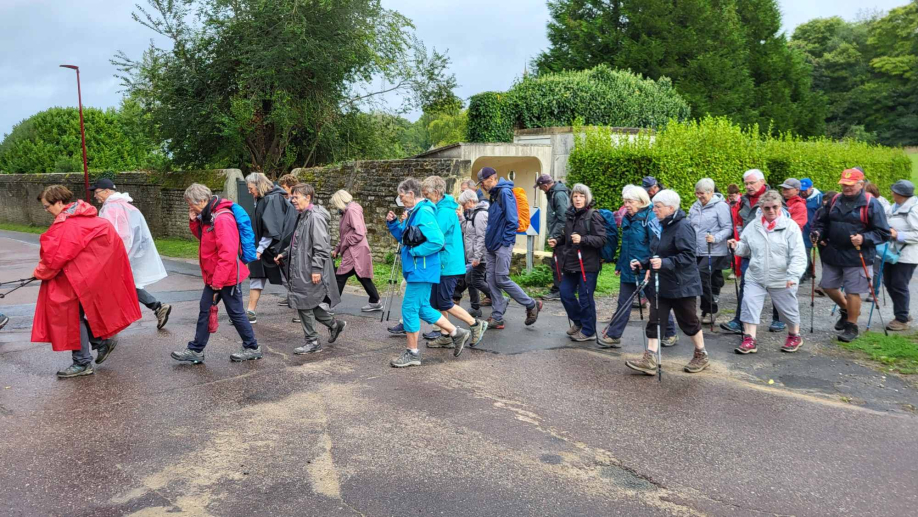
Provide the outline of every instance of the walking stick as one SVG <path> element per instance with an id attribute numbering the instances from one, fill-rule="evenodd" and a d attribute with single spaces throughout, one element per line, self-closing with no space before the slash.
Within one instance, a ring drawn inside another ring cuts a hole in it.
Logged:
<path id="1" fill-rule="evenodd" d="M 867 268 L 860 246 L 855 246 L 855 248 L 858 252 L 860 260 L 866 276 L 868 280 L 868 285 L 871 292 L 874 292 L 873 281 L 871 276 Z M 888 336 L 888 332 L 882 317 L 881 310 L 877 307 L 877 313 L 884 331 L 884 335 Z M 876 296 L 874 296 L 874 308 L 876 305 Z"/>
<path id="2" fill-rule="evenodd" d="M 639 302 L 639 311 L 641 324 L 641 328 L 640 330 L 645 351 L 647 350 L 647 342 L 646 331 L 644 323 L 643 314 L 643 306 Z M 649 270 L 640 284 L 639 284 L 637 289 L 639 301 L 640 302 L 640 298 L 648 281 L 647 276 L 649 274 Z M 662 345 L 659 342 L 658 345 Z"/>
<path id="3" fill-rule="evenodd" d="M 16 280 L 0 282 L 0 285 L 4 285 L 8 284 L 19 283 L 19 284 L 26 283 L 26 284 L 36 279 L 34 278 L 36 277 L 28 277 L 30 278 L 25 278 Z"/>
<path id="4" fill-rule="evenodd" d="M 714 332 L 714 316 L 713 305 L 714 301 L 713 284 L 712 257 L 712 243 L 707 241 L 708 255 L 709 285 L 709 314 L 711 325 L 711 332 Z"/>
<path id="5" fill-rule="evenodd" d="M 810 333 L 812 334 L 814 331 L 815 298 L 816 270 L 816 248 L 814 245 L 812 248 L 812 260 L 811 265 L 812 269 L 811 290 L 811 322 Z"/>
<path id="6" fill-rule="evenodd" d="M 401 260 L 400 255 L 401 243 L 398 242 L 389 279 L 387 297 L 384 303 L 384 310 L 388 304 L 388 308 L 385 312 L 385 321 L 388 321 L 391 313 L 391 308 L 394 301 L 393 296 L 395 278 Z M 381 313 L 380 322 L 383 322 L 383 313 Z"/>
<path id="7" fill-rule="evenodd" d="M 662 331 L 661 327 L 662 315 L 660 314 L 659 303 L 659 270 L 656 270 L 654 275 L 655 279 L 655 306 L 658 318 L 657 327 L 658 351 L 657 349 L 658 377 L 659 382 L 662 382 Z M 658 255 L 654 255 L 653 258 L 658 259 Z"/>
<path id="8" fill-rule="evenodd" d="M 887 245 L 882 256 L 879 271 L 877 278 L 877 287 L 882 290 L 882 279 L 884 266 L 889 246 Z M 866 329 L 869 330 L 871 325 L 872 317 L 874 310 L 877 305 L 877 298 L 879 293 L 873 291 L 873 303 L 871 307 L 867 324 Z"/>
<path id="9" fill-rule="evenodd" d="M 18 280 L 15 282 L 19 282 L 19 285 L 11 289 L 5 293 L 0 293 L 0 299 L 4 298 L 8 295 L 17 290 L 23 287 L 36 280 L 35 276 L 30 278 Z M 8 284 L 14 282 L 3 282 Z"/>

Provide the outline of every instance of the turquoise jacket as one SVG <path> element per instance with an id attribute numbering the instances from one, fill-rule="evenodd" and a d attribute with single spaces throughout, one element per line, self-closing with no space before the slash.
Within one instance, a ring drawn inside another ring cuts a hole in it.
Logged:
<path id="1" fill-rule="evenodd" d="M 436 205 L 436 216 L 438 225 L 444 236 L 445 245 L 440 252 L 440 261 L 441 275 L 446 276 L 464 275 L 466 271 L 465 262 L 464 242 L 459 218 L 457 214 L 458 204 L 451 195 L 445 195 Z"/>
<path id="2" fill-rule="evenodd" d="M 400 223 L 396 220 L 387 222 L 388 229 L 395 239 L 401 242 L 403 233 L 408 226 L 417 226 L 425 237 L 426 241 L 418 246 L 411 248 L 402 245 L 401 250 L 402 271 L 406 282 L 416 282 L 439 283 L 441 274 L 439 253 L 444 243 L 444 236 L 437 222 L 435 206 L 426 199 L 421 201 L 412 209 L 404 222 Z"/>

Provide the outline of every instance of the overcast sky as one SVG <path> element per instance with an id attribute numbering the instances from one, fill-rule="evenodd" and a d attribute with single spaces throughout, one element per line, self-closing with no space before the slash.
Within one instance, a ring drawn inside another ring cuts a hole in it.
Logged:
<path id="1" fill-rule="evenodd" d="M 35 113 L 53 106 L 76 106 L 75 72 L 58 68 L 59 63 L 80 65 L 84 106 L 115 107 L 121 98 L 120 88 L 109 60 L 118 49 L 133 57 L 139 57 L 154 34 L 132 20 L 133 0 L 0 0 L 0 81 L 0 134 L 9 133 L 14 124 Z M 445 0 L 382 0 L 384 6 L 399 11 L 413 20 L 420 38 L 429 46 L 448 51 L 460 87 L 457 93 L 464 98 L 482 91 L 507 89 L 522 72 L 527 62 L 546 46 L 545 25 L 549 14 L 543 0 L 465 0 L 459 3 Z M 784 28 L 790 33 L 796 25 L 813 18 L 838 15 L 851 20 L 864 10 L 884 10 L 906 4 L 909 0 L 780 0 L 784 16 Z"/>

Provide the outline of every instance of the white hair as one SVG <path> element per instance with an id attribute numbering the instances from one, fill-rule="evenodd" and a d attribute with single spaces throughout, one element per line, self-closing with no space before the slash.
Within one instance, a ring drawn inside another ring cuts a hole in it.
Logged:
<path id="1" fill-rule="evenodd" d="M 458 201 L 459 204 L 464 206 L 465 204 L 473 201 L 477 203 L 478 201 L 478 196 L 476 191 L 468 189 L 463 191 L 459 196 Z"/>
<path id="2" fill-rule="evenodd" d="M 745 181 L 751 177 L 757 180 L 764 180 L 765 178 L 764 174 L 761 170 L 757 169 L 751 169 L 746 171 L 743 175 L 743 180 Z"/>
<path id="3" fill-rule="evenodd" d="M 643 208 L 651 204 L 650 198 L 645 189 L 639 186 L 629 184 L 624 187 L 622 194 L 623 200 L 637 201 L 642 209 Z"/>
<path id="4" fill-rule="evenodd" d="M 585 206 L 589 206 L 592 202 L 593 198 L 591 191 L 586 185 L 580 183 L 576 183 L 573 187 L 571 191 L 571 199 L 574 194 L 582 194 L 585 198 Z"/>
<path id="5" fill-rule="evenodd" d="M 715 183 L 713 179 L 709 178 L 703 178 L 695 184 L 695 192 L 713 192 L 715 188 Z"/>
<path id="6" fill-rule="evenodd" d="M 209 201 L 213 195 L 211 190 L 206 186 L 198 183 L 194 183 L 185 189 L 184 195 L 184 199 L 188 202 L 196 204 L 200 203 L 204 201 Z"/>
<path id="7" fill-rule="evenodd" d="M 662 205 L 678 209 L 681 205 L 681 199 L 678 193 L 673 190 L 666 189 L 659 192 L 654 196 L 652 200 L 654 204 L 659 203 Z"/>

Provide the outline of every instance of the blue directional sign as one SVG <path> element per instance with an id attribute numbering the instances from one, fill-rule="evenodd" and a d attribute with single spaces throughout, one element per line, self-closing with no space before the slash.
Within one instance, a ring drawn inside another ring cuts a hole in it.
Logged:
<path id="1" fill-rule="evenodd" d="M 540 232 L 540 209 L 536 208 L 531 214 L 530 219 L 530 225 L 526 232 L 517 232 L 517 235 L 538 235 Z"/>

